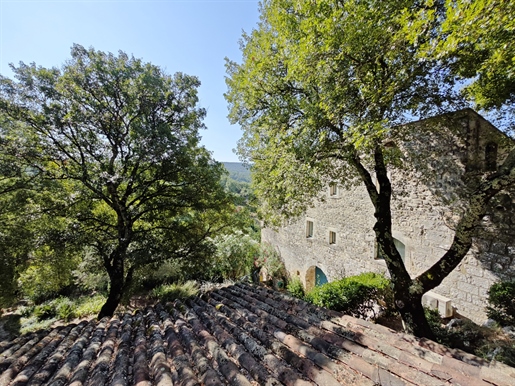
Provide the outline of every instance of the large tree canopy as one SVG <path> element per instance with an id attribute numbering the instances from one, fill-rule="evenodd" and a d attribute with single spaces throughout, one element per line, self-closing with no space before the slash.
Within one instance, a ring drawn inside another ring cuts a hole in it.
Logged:
<path id="1" fill-rule="evenodd" d="M 251 162 L 257 195 L 262 200 L 262 213 L 271 224 L 278 224 L 280 220 L 302 214 L 327 181 L 338 181 L 343 184 L 364 183 L 375 209 L 375 230 L 377 242 L 391 275 L 397 307 L 410 331 L 420 336 L 433 336 L 423 315 L 421 303 L 422 294 L 435 287 L 455 268 L 470 248 L 473 230 L 484 215 L 485 206 L 492 196 L 514 181 L 513 165 L 515 157 L 510 156 L 497 174 L 477 188 L 458 226 L 453 244 L 439 262 L 416 278 L 411 279 L 393 242 L 391 208 L 392 187 L 387 172 L 389 166 L 398 164 L 398 149 L 387 144 L 397 136 L 401 122 L 462 106 L 464 101 L 456 91 L 456 61 L 444 60 L 422 53 L 420 42 L 406 32 L 407 21 L 413 21 L 421 3 L 406 0 L 382 1 L 366 0 L 322 1 L 267 0 L 262 3 L 259 27 L 242 40 L 243 63 L 228 62 L 227 97 L 230 107 L 230 118 L 241 125 L 244 133 L 238 150 L 242 158 Z M 432 23 L 428 33 L 420 38 L 428 42 L 441 32 Z"/>
<path id="2" fill-rule="evenodd" d="M 499 109 L 515 104 L 515 46 L 512 42 L 515 38 L 515 5 L 512 1 L 498 0 L 434 0 L 424 2 L 423 6 L 404 10 L 406 34 L 419 45 L 419 53 L 424 56 L 430 56 L 447 63 L 452 69 L 454 75 L 467 82 L 463 90 L 467 97 L 474 101 L 478 108 L 491 109 Z"/>
<path id="3" fill-rule="evenodd" d="M 415 56 L 417 46 L 399 32 L 403 27 L 400 13 L 413 2 L 407 1 L 376 2 L 372 1 L 315 1 L 264 1 L 259 28 L 243 38 L 243 64 L 228 62 L 228 81 L 229 91 L 226 96 L 231 108 L 230 118 L 242 125 L 244 131 L 239 150 L 243 158 L 253 158 L 257 190 L 266 190 L 268 203 L 286 215 L 297 214 L 305 208 L 300 202 L 306 202 L 321 188 L 318 176 L 322 167 L 330 178 L 334 173 L 334 158 L 348 159 L 357 155 L 356 151 L 363 150 L 366 155 L 398 125 L 415 116 L 441 111 L 451 102 L 456 104 L 448 69 L 438 65 L 438 61 L 422 60 Z M 296 187 L 291 182 L 303 178 L 310 193 L 306 196 L 295 194 Z M 268 172 L 264 169 L 287 168 L 291 164 L 289 174 Z M 305 165 L 294 164 L 293 159 L 303 160 Z M 338 176 L 351 171 L 336 170 Z M 295 200 L 281 201 L 295 195 Z M 261 175 L 267 179 L 261 185 Z M 316 167 L 315 175 L 309 171 Z"/>
<path id="4" fill-rule="evenodd" d="M 83 246 L 90 246 L 101 259 L 110 279 L 110 296 L 98 316 L 112 315 L 122 296 L 130 283 L 133 271 L 138 267 L 172 258 L 184 258 L 202 254 L 209 249 L 208 237 L 217 228 L 223 226 L 223 220 L 230 203 L 220 183 L 224 168 L 212 159 L 208 151 L 199 145 L 199 130 L 204 128 L 202 120 L 206 112 L 197 106 L 198 79 L 181 73 L 170 76 L 157 67 L 119 52 L 118 56 L 73 45 L 71 59 L 60 69 L 21 64 L 13 69 L 16 79 L 0 78 L 0 110 L 23 128 L 22 138 L 37 151 L 23 158 L 28 172 L 46 180 L 61 181 L 61 190 L 65 192 L 65 200 L 44 209 L 66 219 L 67 226 L 62 231 L 63 243 L 78 243 Z"/>
<path id="5" fill-rule="evenodd" d="M 498 0 L 426 0 L 414 7 L 403 10 L 403 21 L 406 36 L 417 45 L 417 57 L 422 58 L 432 58 L 440 61 L 448 67 L 459 83 L 462 95 L 497 124 L 502 129 L 513 134 L 515 130 L 515 122 L 513 118 L 515 111 L 515 46 L 513 42 L 515 38 L 515 5 L 512 1 Z"/>

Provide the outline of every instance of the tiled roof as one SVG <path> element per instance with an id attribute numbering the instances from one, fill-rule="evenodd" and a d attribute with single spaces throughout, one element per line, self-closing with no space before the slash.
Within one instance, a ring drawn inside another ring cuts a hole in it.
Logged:
<path id="1" fill-rule="evenodd" d="M 185 304 L 157 305 L 132 314 L 128 313 L 99 321 L 85 321 L 0 342 L 0 386 L 45 385 L 101 386 L 108 385 L 166 386 L 171 385 L 315 385 L 414 385 L 515 386 L 515 369 L 498 363 L 490 363 L 462 351 L 450 349 L 430 341 L 394 332 L 386 327 L 315 307 L 299 300 L 265 288 L 246 284 L 237 284 L 232 286 L 215 290 L 201 298 L 195 298 Z"/>

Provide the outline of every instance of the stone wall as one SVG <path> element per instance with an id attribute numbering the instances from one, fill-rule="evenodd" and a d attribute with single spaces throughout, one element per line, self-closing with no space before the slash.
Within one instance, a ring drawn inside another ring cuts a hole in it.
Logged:
<path id="1" fill-rule="evenodd" d="M 434 128 L 434 121 L 422 121 L 407 127 L 409 134 L 405 139 L 407 145 L 399 144 L 400 149 L 405 153 L 409 150 L 419 157 L 409 160 L 410 167 L 390 171 L 390 177 L 394 191 L 392 206 L 393 222 L 393 235 L 403 247 L 405 264 L 410 275 L 414 277 L 421 273 L 437 261 L 451 245 L 454 234 L 453 228 L 461 209 L 459 198 L 467 195 L 467 191 L 485 172 L 485 147 L 494 140 L 499 144 L 498 162 L 502 161 L 503 155 L 501 142 L 506 138 L 483 118 L 469 109 L 447 124 L 458 124 L 458 129 L 449 131 L 444 127 Z M 311 285 L 313 279 L 306 276 L 312 267 L 319 267 L 330 281 L 368 271 L 387 273 L 385 261 L 377 258 L 375 238 L 373 230 L 374 220 L 372 204 L 364 187 L 359 186 L 348 189 L 338 188 L 337 195 L 331 195 L 329 184 L 326 191 L 322 192 L 314 207 L 307 210 L 305 217 L 289 223 L 276 231 L 267 228 L 262 231 L 262 240 L 273 244 L 278 249 L 289 273 L 300 278 L 306 284 Z M 515 278 L 515 195 L 505 193 L 493 202 L 473 247 L 461 264 L 452 272 L 434 292 L 449 298 L 456 312 L 479 323 L 486 319 L 485 310 L 487 291 L 491 284 L 500 279 Z M 307 237 L 306 231 L 307 221 L 313 222 L 313 237 Z M 336 243 L 330 244 L 329 232 L 336 232 Z"/>

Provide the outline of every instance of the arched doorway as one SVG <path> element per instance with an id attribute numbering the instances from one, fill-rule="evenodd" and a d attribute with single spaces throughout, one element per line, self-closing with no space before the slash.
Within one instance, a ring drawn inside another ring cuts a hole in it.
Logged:
<path id="1" fill-rule="evenodd" d="M 328 282 L 327 276 L 326 275 L 321 268 L 320 268 L 316 266 L 311 266 L 306 272 L 305 282 L 306 284 L 306 291 L 309 291 L 316 286 L 319 286 L 324 284 Z"/>

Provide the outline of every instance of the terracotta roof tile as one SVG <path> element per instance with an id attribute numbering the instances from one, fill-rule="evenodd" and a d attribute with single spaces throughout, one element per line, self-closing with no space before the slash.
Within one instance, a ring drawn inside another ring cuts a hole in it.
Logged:
<path id="1" fill-rule="evenodd" d="M 213 291 L 203 298 L 193 298 L 185 304 L 178 303 L 150 307 L 132 314 L 127 313 L 99 321 L 82 322 L 22 336 L 10 341 L 0 342 L 0 386 L 50 385 L 99 386 L 106 385 L 127 386 L 259 385 L 275 386 L 340 385 L 367 386 L 377 385 L 476 386 L 515 386 L 515 369 L 498 363 L 490 363 L 459 350 L 453 350 L 430 341 L 395 332 L 385 327 L 327 310 L 263 287 L 245 284 L 238 284 Z"/>

